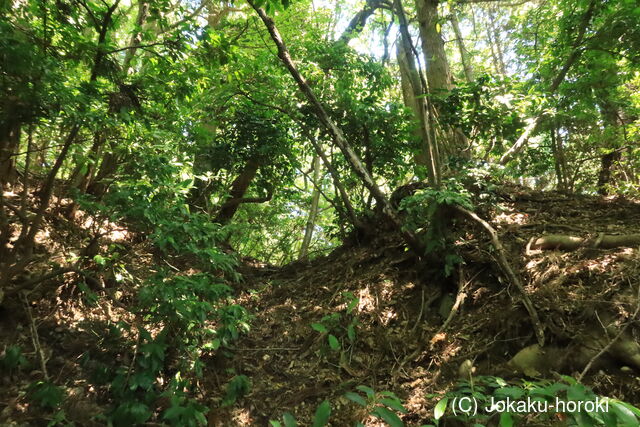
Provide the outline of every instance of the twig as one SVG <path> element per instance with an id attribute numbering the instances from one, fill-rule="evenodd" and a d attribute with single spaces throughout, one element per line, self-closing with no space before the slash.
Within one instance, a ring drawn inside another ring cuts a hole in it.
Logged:
<path id="1" fill-rule="evenodd" d="M 461 266 L 459 266 L 460 284 L 454 305 L 451 309 L 447 318 L 443 324 L 434 336 L 444 332 L 448 327 L 457 313 L 460 307 L 464 302 L 467 296 L 466 290 L 471 282 L 484 270 L 481 270 L 474 275 L 471 279 L 465 281 L 463 277 L 463 272 Z M 432 340 L 431 343 L 436 342 Z"/>
<path id="2" fill-rule="evenodd" d="M 38 357 L 43 375 L 45 380 L 49 381 L 49 377 L 46 366 L 46 361 L 42 349 L 40 345 L 39 338 L 36 325 L 32 313 L 31 309 L 25 295 L 23 293 L 22 297 L 24 304 L 26 313 L 27 313 L 30 322 L 29 326 L 31 334 L 32 342 L 36 353 Z"/>
<path id="3" fill-rule="evenodd" d="M 610 340 L 608 344 L 601 349 L 596 355 L 592 357 L 583 370 L 577 377 L 577 381 L 580 382 L 590 369 L 595 361 L 608 351 L 612 346 L 627 330 L 634 322 L 633 322 L 640 312 L 640 286 L 639 284 L 637 294 L 637 302 L 636 309 L 627 323 L 619 332 L 614 338 Z"/>
<path id="4" fill-rule="evenodd" d="M 129 383 L 130 378 L 133 371 L 134 367 L 137 357 L 138 350 L 140 345 L 141 337 L 140 331 L 140 327 L 138 324 L 138 331 L 136 339 L 136 343 L 134 348 L 131 362 L 129 365 L 125 382 L 126 385 L 130 384 Z"/>
<path id="5" fill-rule="evenodd" d="M 424 287 L 422 287 L 421 296 L 421 304 L 418 316 L 414 325 L 411 330 L 411 332 L 414 332 L 417 328 L 422 318 L 424 306 L 425 304 L 425 294 Z"/>
<path id="6" fill-rule="evenodd" d="M 300 347 L 266 347 L 264 348 L 239 348 L 233 349 L 236 351 L 296 351 L 300 350 Z"/>

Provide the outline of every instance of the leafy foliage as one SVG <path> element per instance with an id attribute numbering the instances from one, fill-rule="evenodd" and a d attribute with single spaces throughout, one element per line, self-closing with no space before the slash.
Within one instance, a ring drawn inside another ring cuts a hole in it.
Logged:
<path id="1" fill-rule="evenodd" d="M 551 422 L 558 413 L 563 413 L 566 418 L 576 425 L 597 425 L 613 427 L 621 425 L 636 425 L 640 419 L 640 409 L 619 400 L 597 396 L 591 389 L 577 382 L 571 377 L 563 376 L 561 381 L 531 381 L 523 380 L 518 384 L 509 383 L 498 377 L 485 376 L 459 382 L 455 390 L 449 392 L 436 405 L 434 411 L 434 419 L 439 422 L 449 418 L 456 419 L 479 426 L 487 425 L 490 419 L 499 416 L 499 426 L 514 426 L 526 417 L 535 417 L 537 421 Z M 445 416 L 449 405 L 457 406 L 458 415 Z M 535 413 L 529 414 L 525 408 L 534 408 Z"/>
<path id="2" fill-rule="evenodd" d="M 403 427 L 404 424 L 398 414 L 404 414 L 408 412 L 399 399 L 394 393 L 388 391 L 376 392 L 368 386 L 361 385 L 356 387 L 359 392 L 346 392 L 345 397 L 353 402 L 366 409 L 368 414 L 382 420 L 392 427 Z M 357 426 L 364 426 L 360 422 Z"/>

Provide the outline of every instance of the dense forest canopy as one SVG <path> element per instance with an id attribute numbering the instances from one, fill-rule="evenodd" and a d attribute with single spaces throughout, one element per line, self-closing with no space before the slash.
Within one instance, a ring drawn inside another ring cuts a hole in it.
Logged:
<path id="1" fill-rule="evenodd" d="M 143 423 L 163 412 L 154 399 L 171 388 L 171 412 L 161 420 L 179 425 L 202 422 L 204 411 L 191 392 L 202 369 L 200 356 L 230 347 L 250 326 L 250 314 L 234 297 L 242 265 L 251 262 L 274 267 L 321 258 L 344 243 L 367 242 L 389 229 L 438 282 L 459 280 L 466 258 L 454 247 L 461 237 L 453 222 L 464 218 L 490 235 L 498 267 L 520 294 L 537 343 L 544 346 L 546 328 L 491 224 L 483 219 L 483 207 L 496 207 L 495 189 L 507 182 L 567 197 L 578 195 L 633 200 L 640 198 L 640 3 L 636 0 L 244 0 L 233 2 L 210 0 L 5 0 L 0 3 L 0 292 L 0 305 L 23 312 L 21 304 L 49 298 L 60 281 L 74 282 L 91 299 L 105 298 L 128 314 L 108 323 L 114 336 L 126 337 L 134 359 L 107 373 L 109 408 L 102 419 L 120 425 Z M 575 249 L 593 243 L 596 247 L 639 246 L 637 229 L 620 239 L 602 235 L 593 239 L 567 236 L 533 241 L 528 249 Z M 129 255 L 134 244 L 148 245 L 152 261 L 132 260 Z M 224 406 L 232 406 L 246 383 L 231 383 Z M 179 374 L 162 386 L 155 383 L 170 363 Z M 41 393 L 55 394 L 43 361 Z M 75 224 L 66 235 L 53 217 Z M 126 244 L 113 237 L 118 229 Z"/>

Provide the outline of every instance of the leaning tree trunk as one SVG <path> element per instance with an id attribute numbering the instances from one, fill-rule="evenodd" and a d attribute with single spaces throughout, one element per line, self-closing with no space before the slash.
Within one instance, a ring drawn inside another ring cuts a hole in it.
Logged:
<path id="1" fill-rule="evenodd" d="M 250 185 L 255 177 L 260 166 L 260 162 L 256 159 L 252 157 L 246 164 L 241 172 L 233 182 L 231 188 L 228 199 L 222 206 L 214 221 L 221 224 L 225 224 L 229 223 L 236 213 L 239 208 L 240 204 Z"/>
<path id="2" fill-rule="evenodd" d="M 315 155 L 313 161 L 313 179 L 318 187 L 314 187 L 311 204 L 305 229 L 305 233 L 299 254 L 299 259 L 303 260 L 307 258 L 309 249 L 315 226 L 318 209 L 320 194 L 320 187 L 319 189 L 320 181 L 320 159 L 318 155 Z"/>
<path id="3" fill-rule="evenodd" d="M 337 41 L 337 42 L 347 44 L 352 39 L 358 36 L 362 32 L 367 20 L 376 10 L 382 6 L 382 0 L 367 0 L 365 5 L 351 20 Z"/>
<path id="4" fill-rule="evenodd" d="M 572 50 L 558 73 L 555 77 L 547 91 L 548 96 L 555 94 L 555 93 L 573 65 L 580 57 L 584 50 L 582 46 L 585 39 L 585 35 L 595 11 L 598 1 L 592 0 L 583 15 L 581 21 L 576 38 L 572 46 Z M 538 115 L 529 121 L 522 134 L 516 141 L 501 157 L 499 163 L 503 165 L 508 163 L 523 149 L 542 123 L 544 118 L 544 111 L 541 111 Z"/>
<path id="5" fill-rule="evenodd" d="M 327 169 L 332 178 L 336 191 L 339 195 L 348 217 L 351 222 L 356 229 L 361 228 L 362 225 L 349 198 L 348 194 L 342 182 L 339 172 L 333 166 L 333 165 L 321 146 L 319 142 L 310 136 L 309 140 L 317 154 L 320 158 Z"/>
<path id="6" fill-rule="evenodd" d="M 340 149 L 351 168 L 361 179 L 382 209 L 382 211 L 396 228 L 403 236 L 408 245 L 420 256 L 425 252 L 423 246 L 412 232 L 405 229 L 402 221 L 390 204 L 388 199 L 378 186 L 344 136 L 342 131 L 329 116 L 324 108 L 305 79 L 300 73 L 295 65 L 285 44 L 272 18 L 269 17 L 263 9 L 255 4 L 253 0 L 247 0 L 260 17 L 277 47 L 279 57 L 288 70 L 311 105 L 316 116 L 330 134 L 335 145 Z"/>
<path id="7" fill-rule="evenodd" d="M 640 234 L 616 235 L 605 235 L 603 232 L 586 237 L 582 237 L 567 235 L 548 235 L 532 238 L 527 245 L 527 250 L 556 250 L 573 251 L 582 248 L 587 248 L 610 249 L 621 247 L 636 247 L 640 245 Z"/>

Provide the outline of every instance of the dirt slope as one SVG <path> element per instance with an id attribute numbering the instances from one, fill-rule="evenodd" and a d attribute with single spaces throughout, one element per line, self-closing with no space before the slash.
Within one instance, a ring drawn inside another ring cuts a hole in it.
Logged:
<path id="1" fill-rule="evenodd" d="M 375 230 L 371 239 L 354 240 L 325 257 L 306 263 L 297 263 L 278 268 L 248 261 L 243 268 L 244 281 L 238 285 L 238 301 L 254 315 L 251 331 L 237 342 L 235 348 L 207 355 L 199 399 L 210 408 L 208 424 L 219 426 L 264 426 L 289 410 L 303 426 L 308 424 L 318 404 L 328 398 L 332 405 L 332 426 L 352 425 L 359 420 L 370 426 L 381 424 L 342 396 L 360 384 L 396 393 L 410 412 L 402 418 L 408 426 L 428 423 L 436 398 L 428 396 L 446 391 L 455 383 L 461 363 L 472 360 L 476 374 L 520 378 L 526 374 L 506 364 L 516 353 L 536 342 L 530 319 L 515 288 L 511 286 L 495 263 L 490 241 L 477 225 L 458 217 L 454 224 L 456 247 L 464 261 L 448 278 L 426 266 L 405 249 L 398 237 L 386 230 Z M 515 187 L 497 193 L 491 207 L 478 213 L 493 224 L 509 254 L 509 261 L 521 277 L 544 325 L 549 355 L 567 354 L 540 376 L 552 376 L 554 372 L 576 374 L 628 321 L 636 307 L 640 273 L 640 248 L 597 249 L 586 247 L 571 252 L 526 250 L 529 239 L 549 233 L 588 236 L 600 233 L 627 234 L 640 233 L 640 204 L 631 201 L 537 193 Z M 116 304 L 90 305 L 80 298 L 75 282 L 62 277 L 43 283 L 43 290 L 57 288 L 56 299 L 34 300 L 30 305 L 52 379 L 68 389 L 67 416 L 79 425 L 91 425 L 87 415 L 103 412 L 108 404 L 93 386 L 79 360 L 88 347 L 104 346 L 104 322 L 126 320 L 126 312 Z M 616 348 L 598 359 L 583 381 L 600 393 L 636 404 L 640 404 L 640 367 L 633 364 L 638 331 L 635 325 L 627 329 L 621 343 L 627 343 L 627 349 Z M 22 390 L 40 374 L 35 370 L 3 377 L 0 392 L 0 423 L 41 424 L 41 414 L 29 404 Z M 61 259 L 81 248 L 86 228 L 79 220 L 68 221 L 62 211 L 52 213 L 41 243 L 43 260 L 54 255 Z M 122 244 L 123 262 L 135 277 L 153 268 L 154 252 L 147 243 L 123 231 L 106 235 L 102 244 Z M 27 311 L 19 307 L 17 312 L 0 311 L 0 349 L 12 344 L 32 349 Z M 226 382 L 239 373 L 250 377 L 252 384 L 250 393 L 231 408 L 218 409 Z M 466 297 L 443 331 L 442 326 L 461 287 Z M 113 347 L 104 361 L 127 363 L 126 354 Z M 127 305 L 126 289 L 119 303 Z"/>
<path id="2" fill-rule="evenodd" d="M 341 395 L 362 384 L 379 391 L 390 390 L 402 398 L 410 412 L 403 420 L 410 425 L 428 423 L 435 402 L 426 395 L 446 391 L 456 381 L 461 362 L 472 359 L 477 374 L 495 374 L 510 378 L 524 377 L 524 373 L 505 365 L 518 351 L 536 342 L 529 317 L 520 301 L 518 291 L 509 285 L 495 264 L 487 236 L 473 224 L 457 220 L 457 247 L 465 261 L 457 276 L 446 280 L 432 273 L 402 247 L 401 240 L 386 232 L 365 243 L 347 246 L 309 264 L 293 264 L 280 269 L 256 268 L 247 272 L 241 301 L 255 312 L 254 328 L 239 344 L 230 365 L 253 379 L 252 391 L 238 410 L 216 414 L 220 425 L 228 425 L 229 416 L 239 425 L 266 425 L 268 420 L 277 418 L 288 410 L 306 425 L 321 400 L 330 399 L 334 406 L 334 425 L 349 425 L 366 420 L 366 425 L 377 425 L 374 417 L 368 417 Z M 552 377 L 553 372 L 578 373 L 608 341 L 600 336 L 605 322 L 613 336 L 637 304 L 636 291 L 640 283 L 640 256 L 637 248 L 601 249 L 584 248 L 571 252 L 526 250 L 527 242 L 533 237 L 557 233 L 585 236 L 600 232 L 612 234 L 638 233 L 640 225 L 640 205 L 631 201 L 537 193 L 521 188 L 508 188 L 497 196 L 499 203 L 487 214 L 510 254 L 510 262 L 523 278 L 526 288 L 544 324 L 549 356 L 559 360 L 540 376 Z M 630 374 L 627 368 L 631 362 L 613 351 L 599 358 L 584 380 L 599 393 L 640 404 L 639 365 Z M 457 280 L 462 280 L 466 297 L 458 312 L 451 320 L 446 331 L 441 331 L 448 300 L 455 298 Z M 311 328 L 315 322 L 334 326 L 329 330 L 341 343 L 340 351 L 332 351 L 325 334 Z M 357 322 L 355 341 L 350 342 L 346 328 L 354 318 Z M 357 298 L 356 308 L 348 313 L 346 292 Z M 212 390 L 225 382 L 212 374 Z M 333 323 L 322 318 L 337 313 L 341 317 Z M 633 340 L 637 330 L 624 335 Z"/>

